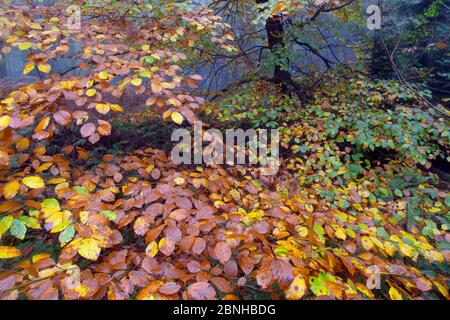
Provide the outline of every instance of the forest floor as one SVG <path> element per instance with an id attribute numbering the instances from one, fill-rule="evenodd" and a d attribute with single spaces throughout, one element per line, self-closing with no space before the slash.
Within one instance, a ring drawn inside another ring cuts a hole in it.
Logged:
<path id="1" fill-rule="evenodd" d="M 24 278 L 5 283 L 11 273 L 0 275 L 0 282 L 9 288 L 1 298 L 23 294 L 32 299 L 57 297 L 90 299 L 106 297 L 110 299 L 199 299 L 204 298 L 239 299 L 317 299 L 389 299 L 448 298 L 449 225 L 448 212 L 450 197 L 441 178 L 419 168 L 429 167 L 428 163 L 420 164 L 425 148 L 412 155 L 403 143 L 419 133 L 409 128 L 426 122 L 399 102 L 384 88 L 374 88 L 360 96 L 362 89 L 354 90 L 354 97 L 343 96 L 337 92 L 320 93 L 314 101 L 300 109 L 288 110 L 284 101 L 269 101 L 277 115 L 267 114 L 270 108 L 227 110 L 226 101 L 212 101 L 202 110 L 205 122 L 221 127 L 239 120 L 252 127 L 254 119 L 268 118 L 264 125 L 271 127 L 271 118 L 280 130 L 282 153 L 278 174 L 264 177 L 257 166 L 175 166 L 169 160 L 170 134 L 178 126 L 163 124 L 157 111 L 125 113 L 113 122 L 113 134 L 94 147 L 82 141 L 73 143 L 71 134 L 59 135 L 48 148 L 56 151 L 48 160 L 61 178 L 49 179 L 47 188 L 28 194 L 26 205 L 40 211 L 39 218 L 45 219 L 45 229 L 56 234 L 55 226 L 66 223 L 57 240 L 44 230 L 30 226 L 25 241 L 17 244 L 26 258 L 20 266 L 44 280 L 30 284 Z M 378 105 L 385 103 L 398 104 L 398 112 L 376 111 L 371 105 L 372 98 Z M 9 199 L 0 205 L 2 213 L 20 204 Z M 24 280 L 25 290 L 11 290 Z M 440 121 L 428 124 L 439 131 Z M 404 136 L 400 136 L 395 125 L 402 126 Z M 381 121 L 392 126 L 380 128 Z M 368 103 L 361 107 L 357 98 Z M 236 96 L 245 96 L 246 92 L 239 91 Z M 233 101 L 233 108 L 242 102 Z"/>

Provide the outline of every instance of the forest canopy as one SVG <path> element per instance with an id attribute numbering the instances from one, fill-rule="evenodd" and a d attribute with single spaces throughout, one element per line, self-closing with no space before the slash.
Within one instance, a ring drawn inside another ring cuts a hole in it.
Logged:
<path id="1" fill-rule="evenodd" d="M 449 117 L 450 88 L 449 23 L 450 0 L 392 0 L 378 1 L 338 0 L 220 0 L 212 1 L 126 0 L 59 1 L 45 0 L 3 0 L 0 11 L 0 299 L 168 300 L 309 299 L 388 299 L 392 300 L 449 299 L 450 254 Z M 175 151 L 181 149 L 186 162 L 174 163 Z M 228 133 L 234 133 L 238 143 L 224 139 Z M 217 154 L 228 152 L 233 161 Z"/>

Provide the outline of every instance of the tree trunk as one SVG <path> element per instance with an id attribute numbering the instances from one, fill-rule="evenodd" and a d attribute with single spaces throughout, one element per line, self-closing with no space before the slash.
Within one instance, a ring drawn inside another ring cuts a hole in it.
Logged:
<path id="1" fill-rule="evenodd" d="M 285 49 L 285 34 L 281 17 L 282 16 L 276 15 L 270 17 L 266 20 L 265 29 L 267 34 L 268 46 L 273 55 L 277 53 L 277 51 Z M 294 81 L 289 70 L 284 70 L 282 64 L 278 62 L 275 62 L 274 70 L 273 79 L 275 83 L 280 85 L 284 93 L 287 93 L 295 89 Z M 267 3 L 269 0 L 256 0 L 257 4 Z"/>

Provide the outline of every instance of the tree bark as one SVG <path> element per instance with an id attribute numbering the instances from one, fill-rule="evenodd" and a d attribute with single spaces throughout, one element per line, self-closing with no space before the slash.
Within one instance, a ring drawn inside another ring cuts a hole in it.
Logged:
<path id="1" fill-rule="evenodd" d="M 265 29 L 267 34 L 268 46 L 272 53 L 276 54 L 277 50 L 281 50 L 285 49 L 285 34 L 281 17 L 280 15 L 275 15 L 267 18 L 265 25 Z M 295 89 L 295 85 L 290 70 L 284 70 L 282 64 L 278 62 L 275 62 L 273 77 L 274 82 L 280 85 L 284 93 L 287 93 Z M 269 0 L 256 0 L 257 4 L 267 3 Z"/>

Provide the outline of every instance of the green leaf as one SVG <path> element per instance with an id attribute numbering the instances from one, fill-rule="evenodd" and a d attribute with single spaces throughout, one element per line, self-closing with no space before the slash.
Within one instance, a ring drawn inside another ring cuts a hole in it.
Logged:
<path id="1" fill-rule="evenodd" d="M 288 253 L 288 249 L 286 247 L 282 246 L 278 246 L 275 250 L 274 253 L 277 255 L 286 257 Z"/>
<path id="2" fill-rule="evenodd" d="M 99 213 L 109 218 L 109 220 L 113 221 L 113 220 L 117 219 L 117 214 L 115 212 L 108 210 L 104 210 Z"/>
<path id="3" fill-rule="evenodd" d="M 313 228 L 316 234 L 321 238 L 324 236 L 325 232 L 322 226 L 317 224 L 316 225 L 315 223 Z"/>
<path id="4" fill-rule="evenodd" d="M 23 240 L 25 236 L 27 231 L 27 227 L 26 226 L 21 220 L 15 219 L 12 224 L 10 230 L 11 235 L 21 240 Z"/>
<path id="5" fill-rule="evenodd" d="M 87 189 L 87 188 L 80 186 L 74 186 L 73 189 L 79 194 L 89 194 L 88 190 Z"/>
<path id="6" fill-rule="evenodd" d="M 312 277 L 309 279 L 310 285 L 311 290 L 316 296 L 327 295 L 331 292 L 330 291 L 323 278 L 323 274 L 322 273 L 318 276 L 320 277 Z"/>
<path id="7" fill-rule="evenodd" d="M 41 207 L 47 209 L 59 209 L 60 207 L 58 200 L 54 198 L 47 198 L 49 199 L 45 199 L 41 204 Z"/>
<path id="8" fill-rule="evenodd" d="M 39 222 L 36 218 L 27 216 L 22 216 L 18 218 L 28 227 L 34 229 L 40 229 L 41 227 L 40 223 Z"/>
<path id="9" fill-rule="evenodd" d="M 344 198 L 340 198 L 338 202 L 338 206 L 344 209 L 348 209 L 350 207 L 350 203 L 345 199 Z"/>
<path id="10" fill-rule="evenodd" d="M 391 237 L 390 236 L 383 227 L 379 227 L 378 229 L 377 227 L 377 236 L 379 236 L 387 240 Z"/>
<path id="11" fill-rule="evenodd" d="M 143 59 L 149 64 L 153 64 L 153 63 L 155 60 L 155 58 L 151 56 L 145 56 Z"/>
<path id="12" fill-rule="evenodd" d="M 13 222 L 14 218 L 11 216 L 6 216 L 0 220 L 0 236 L 6 232 L 11 226 Z"/>
<path id="13" fill-rule="evenodd" d="M 71 241 L 75 234 L 75 228 L 73 224 L 71 224 L 62 232 L 60 233 L 59 238 L 60 245 L 63 246 L 69 242 L 70 241 Z"/>

